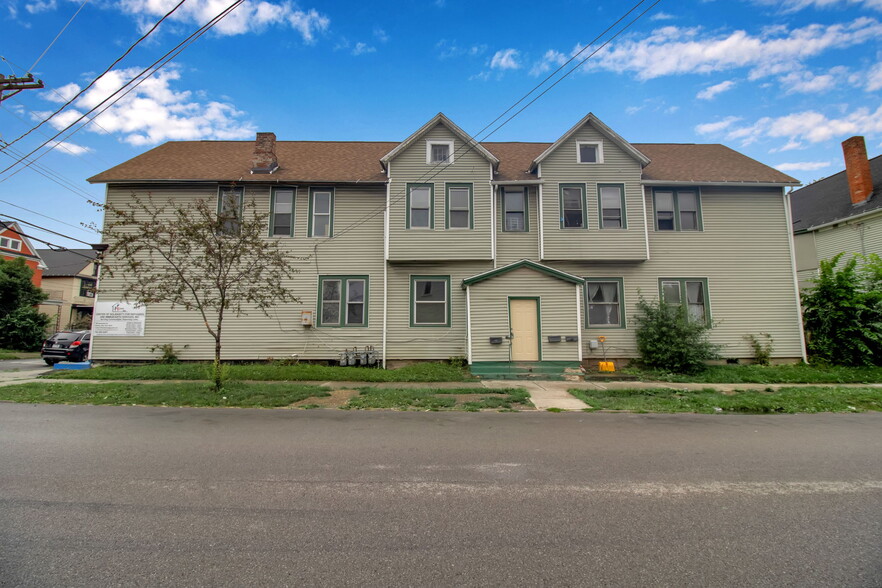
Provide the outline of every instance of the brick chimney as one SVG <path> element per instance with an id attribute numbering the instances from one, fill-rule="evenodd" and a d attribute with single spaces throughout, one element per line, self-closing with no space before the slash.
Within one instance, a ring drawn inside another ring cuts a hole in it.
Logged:
<path id="1" fill-rule="evenodd" d="M 873 183 L 863 135 L 846 139 L 842 144 L 852 205 L 863 205 L 873 193 Z"/>
<path id="2" fill-rule="evenodd" d="M 274 133 L 270 132 L 257 132 L 256 137 L 253 154 L 251 174 L 271 174 L 278 169 L 279 165 L 275 153 L 275 147 L 276 137 Z"/>

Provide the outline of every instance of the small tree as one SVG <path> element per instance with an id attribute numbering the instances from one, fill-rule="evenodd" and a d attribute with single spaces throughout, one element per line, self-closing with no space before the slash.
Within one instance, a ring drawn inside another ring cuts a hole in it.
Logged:
<path id="1" fill-rule="evenodd" d="M 635 317 L 637 346 L 643 364 L 648 367 L 679 373 L 695 373 L 704 369 L 706 360 L 718 358 L 719 346 L 710 342 L 708 338 L 709 325 L 702 321 L 689 319 L 684 307 L 665 304 L 659 301 L 647 301 L 641 296 L 637 305 L 638 313 Z"/>
<path id="2" fill-rule="evenodd" d="M 297 300 L 281 281 L 297 272 L 290 268 L 276 240 L 266 238 L 268 214 L 258 213 L 255 201 L 248 202 L 244 214 L 216 212 L 213 206 L 201 199 L 190 204 L 172 203 L 156 204 L 149 194 L 145 200 L 134 194 L 125 208 L 107 204 L 104 236 L 109 245 L 105 269 L 108 276 L 120 276 L 123 282 L 122 296 L 145 304 L 165 302 L 200 314 L 206 329 L 215 341 L 213 379 L 216 392 L 222 388 L 221 350 L 224 318 L 229 314 L 240 316 L 252 308 L 268 315 L 268 309 L 279 304 Z"/>
<path id="3" fill-rule="evenodd" d="M 819 265 L 819 274 L 811 287 L 804 291 L 802 297 L 804 324 L 807 336 L 807 349 L 811 357 L 830 363 L 846 365 L 882 365 L 882 270 L 878 256 L 854 256 L 839 267 L 841 253 L 828 260 L 820 260 Z M 859 266 L 861 260 L 866 262 Z"/>
<path id="4" fill-rule="evenodd" d="M 45 330 L 49 322 L 49 317 L 34 308 L 48 297 L 46 293 L 32 283 L 33 271 L 21 257 L 11 260 L 0 260 L 0 347 L 29 351 L 38 350 L 45 336 Z"/>

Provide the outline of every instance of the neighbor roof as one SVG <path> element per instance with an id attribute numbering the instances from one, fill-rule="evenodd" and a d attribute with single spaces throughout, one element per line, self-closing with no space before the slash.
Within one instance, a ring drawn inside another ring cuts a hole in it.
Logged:
<path id="1" fill-rule="evenodd" d="M 882 210 L 882 155 L 869 160 L 871 173 L 873 180 L 873 194 L 865 204 L 856 206 L 852 205 L 846 172 L 843 171 L 818 181 L 791 193 L 791 205 L 794 231 L 806 230 L 877 210 Z"/>
<path id="2" fill-rule="evenodd" d="M 93 183 L 156 181 L 170 181 L 340 183 L 383 183 L 387 180 L 379 161 L 401 144 L 394 142 L 356 142 L 276 141 L 275 151 L 280 167 L 273 175 L 251 175 L 250 170 L 254 141 L 187 141 L 183 142 L 168 142 L 88 179 Z M 722 145 L 710 144 L 634 144 L 632 146 L 652 161 L 643 170 L 643 179 L 652 181 L 757 183 L 799 185 L 798 180 Z M 495 179 L 501 181 L 536 180 L 536 175 L 528 172 L 533 161 L 550 147 L 553 143 L 487 142 L 480 145 L 500 161 Z"/>
<path id="3" fill-rule="evenodd" d="M 48 267 L 43 273 L 43 277 L 67 277 L 80 275 L 84 269 L 89 263 L 97 257 L 97 251 L 90 249 L 72 249 L 60 251 L 49 249 L 39 249 L 38 252 Z"/>

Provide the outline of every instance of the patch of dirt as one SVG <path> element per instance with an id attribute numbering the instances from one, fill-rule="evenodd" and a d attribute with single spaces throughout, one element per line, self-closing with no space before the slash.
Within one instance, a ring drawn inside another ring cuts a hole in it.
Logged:
<path id="1" fill-rule="evenodd" d="M 330 391 L 330 396 L 316 397 L 310 397 L 289 405 L 290 408 L 299 408 L 303 406 L 317 406 L 323 408 L 338 408 L 348 403 L 351 398 L 359 394 L 358 390 L 344 389 Z"/>

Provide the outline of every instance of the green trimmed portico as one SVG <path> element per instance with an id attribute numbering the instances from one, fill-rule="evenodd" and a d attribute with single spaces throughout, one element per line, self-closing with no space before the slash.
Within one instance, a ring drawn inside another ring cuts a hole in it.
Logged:
<path id="1" fill-rule="evenodd" d="M 582 278 L 530 260 L 524 259 L 463 279 L 462 286 L 466 293 L 467 337 L 467 358 L 474 374 L 489 377 L 521 377 L 545 378 L 562 377 L 565 368 L 578 368 L 582 358 L 582 292 L 584 282 Z"/>

